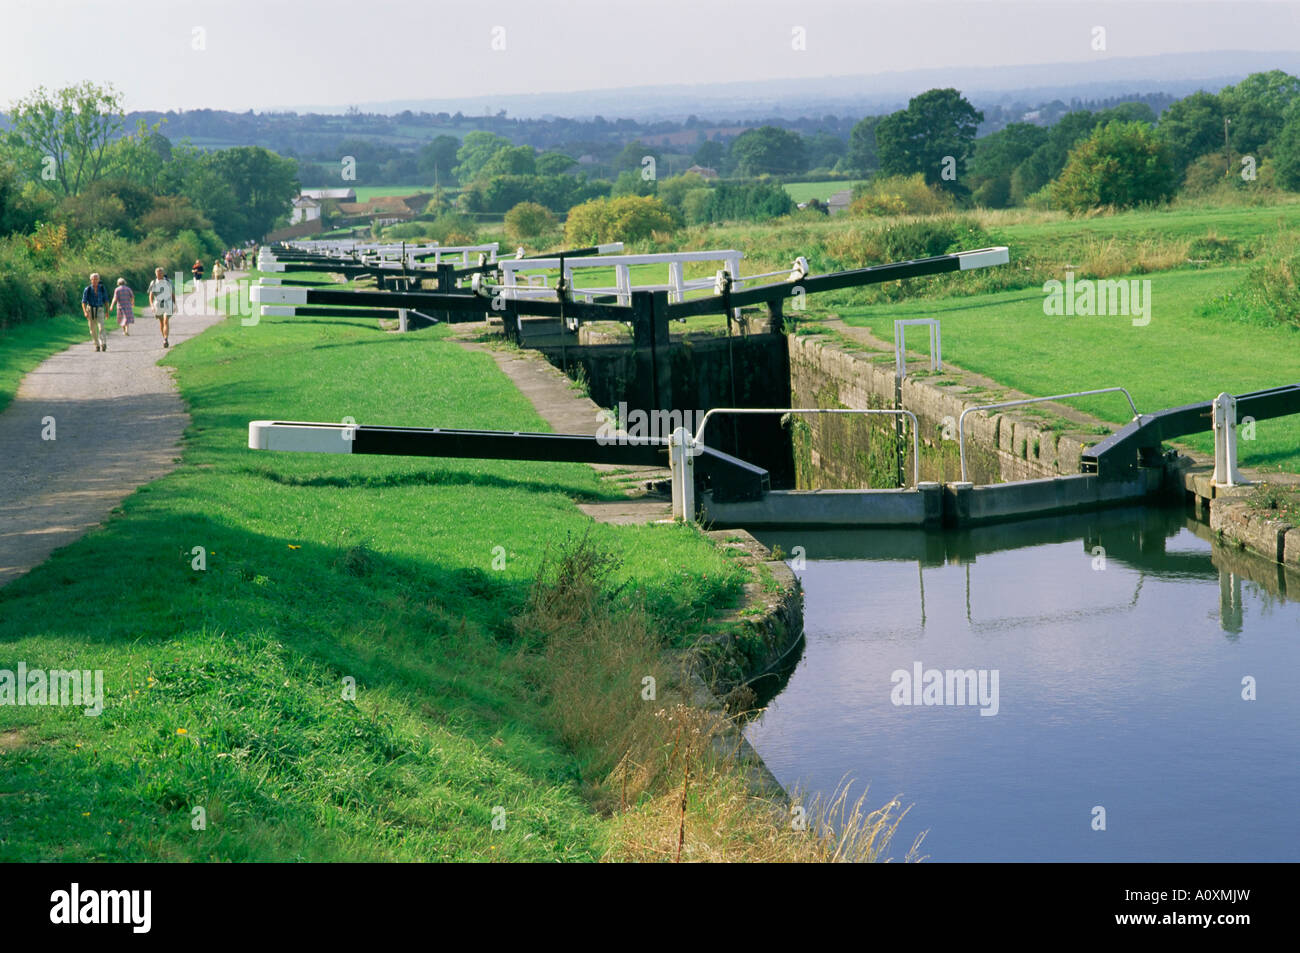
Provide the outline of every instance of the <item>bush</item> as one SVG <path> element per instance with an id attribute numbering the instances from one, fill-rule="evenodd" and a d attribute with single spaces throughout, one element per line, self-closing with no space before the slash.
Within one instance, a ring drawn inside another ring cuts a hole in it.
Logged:
<path id="1" fill-rule="evenodd" d="M 572 245 L 583 245 L 621 241 L 630 242 L 650 238 L 654 232 L 671 233 L 680 227 L 681 223 L 670 208 L 652 196 L 623 196 L 616 198 L 603 198 L 590 200 L 570 209 L 565 228 L 565 240 Z"/>
<path id="2" fill-rule="evenodd" d="M 990 237 L 974 219 L 946 217 L 892 225 L 885 229 L 880 237 L 879 247 L 883 261 L 898 261 L 937 256 L 955 251 L 987 247 L 992 243 Z"/>
<path id="3" fill-rule="evenodd" d="M 521 242 L 550 232 L 556 228 L 556 219 L 547 208 L 535 202 L 526 201 L 513 206 L 505 215 L 505 230 L 512 241 Z"/>
<path id="4" fill-rule="evenodd" d="M 762 183 L 722 183 L 714 188 L 708 208 L 709 221 L 715 222 L 741 220 L 758 221 L 789 214 L 796 205 L 781 185 Z"/>
<path id="5" fill-rule="evenodd" d="M 0 327 L 35 318 L 64 314 L 79 317 L 78 302 L 90 272 L 97 271 L 111 287 L 118 277 L 125 277 L 138 294 L 152 280 L 154 267 L 163 267 L 169 274 L 177 270 L 186 271 L 196 258 L 208 261 L 225 248 L 212 230 L 184 229 L 168 240 L 156 237 L 133 243 L 111 232 L 101 231 L 84 236 L 78 245 L 69 241 L 67 230 L 61 226 L 41 225 L 31 235 L 0 238 Z"/>
<path id="6" fill-rule="evenodd" d="M 1256 257 L 1250 267 L 1244 280 L 1235 288 L 1214 301 L 1210 307 L 1214 310 L 1248 320 L 1283 323 L 1300 328 L 1300 233 L 1291 232 L 1264 245 L 1265 251 Z"/>
<path id="7" fill-rule="evenodd" d="M 878 176 L 854 188 L 852 201 L 849 211 L 851 215 L 865 216 L 931 215 L 951 211 L 954 207 L 954 199 L 947 193 L 926 184 L 923 173 L 916 173 L 909 176 Z"/>
<path id="8" fill-rule="evenodd" d="M 1072 150 L 1063 171 L 1051 187 L 1051 194 L 1058 207 L 1074 214 L 1102 207 L 1128 208 L 1141 204 L 1167 201 L 1174 194 L 1177 183 L 1172 147 L 1145 123 L 1112 121 L 1095 129 L 1090 136 Z"/>

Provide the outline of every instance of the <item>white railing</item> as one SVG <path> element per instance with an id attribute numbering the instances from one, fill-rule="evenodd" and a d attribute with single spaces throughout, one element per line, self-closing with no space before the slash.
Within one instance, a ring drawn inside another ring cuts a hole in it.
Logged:
<path id="1" fill-rule="evenodd" d="M 964 422 L 967 414 L 980 410 L 999 409 L 1036 403 L 1060 400 L 1075 397 L 1117 392 L 1123 393 L 1127 399 L 1133 412 L 1133 419 L 1137 421 L 1140 417 L 1130 393 L 1124 387 L 1112 387 L 1101 389 L 1010 401 L 974 406 L 964 409 L 958 420 L 958 432 L 961 478 L 963 482 L 968 482 L 964 438 Z"/>
<path id="2" fill-rule="evenodd" d="M 563 279 L 575 299 L 589 299 L 595 296 L 616 295 L 619 304 L 630 304 L 632 291 L 668 291 L 670 302 L 682 302 L 690 292 L 712 288 L 716 285 L 716 277 L 689 279 L 684 278 L 684 264 L 699 262 L 722 262 L 734 282 L 746 280 L 738 277 L 743 252 L 732 249 L 629 255 L 606 255 L 563 259 Z M 528 259 L 504 259 L 499 262 L 503 278 L 500 288 L 506 298 L 534 296 L 548 293 L 519 283 L 520 273 L 561 268 L 560 257 Z M 594 287 L 574 288 L 573 271 L 613 267 L 616 283 L 609 287 Z M 666 283 L 633 284 L 631 276 L 632 266 L 665 265 L 668 270 Z"/>

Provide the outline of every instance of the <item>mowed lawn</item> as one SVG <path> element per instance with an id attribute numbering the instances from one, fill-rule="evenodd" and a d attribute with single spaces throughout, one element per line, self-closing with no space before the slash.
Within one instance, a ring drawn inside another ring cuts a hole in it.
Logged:
<path id="1" fill-rule="evenodd" d="M 596 859 L 603 853 L 605 823 L 580 796 L 580 763 L 557 741 L 544 696 L 513 624 L 547 548 L 588 531 L 622 561 L 613 578 L 640 593 L 667 638 L 686 639 L 739 596 L 743 575 L 692 527 L 593 525 L 573 501 L 606 495 L 588 465 L 253 452 L 246 447 L 249 419 L 355 420 L 403 425 L 542 430 L 547 427 L 487 354 L 467 352 L 437 328 L 405 335 L 384 334 L 371 321 L 268 319 L 251 328 L 232 318 L 168 354 L 193 417 L 180 469 L 129 496 L 105 525 L 0 591 L 0 668 L 103 670 L 105 707 L 97 718 L 73 708 L 0 705 L 0 860 L 269 860 Z"/>
<path id="2" fill-rule="evenodd" d="M 1229 320 L 1209 314 L 1209 302 L 1238 283 L 1244 273 L 1243 267 L 1198 270 L 1181 270 L 1134 277 L 1151 281 L 1151 323 L 1135 327 L 1130 316 L 1048 316 L 1043 313 L 1044 295 L 1040 289 L 840 309 L 846 324 L 869 327 L 881 339 L 892 342 L 894 319 L 932 316 L 941 320 L 943 359 L 1035 396 L 1118 386 L 1128 387 L 1141 413 L 1213 398 L 1223 391 L 1239 393 L 1300 381 L 1300 332 L 1290 328 Z M 1242 465 L 1277 467 L 1300 472 L 1300 416 L 1257 422 L 1255 441 L 1241 441 Z M 1123 422 L 1132 416 L 1121 394 L 1072 399 L 1069 403 L 1106 421 Z M 1182 441 L 1194 449 L 1212 454 L 1212 438 L 1208 432 Z"/>

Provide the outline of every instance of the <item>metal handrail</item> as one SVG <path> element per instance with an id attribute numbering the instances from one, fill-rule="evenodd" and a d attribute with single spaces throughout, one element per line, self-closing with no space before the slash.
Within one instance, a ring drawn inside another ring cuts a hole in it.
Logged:
<path id="1" fill-rule="evenodd" d="M 959 418 L 958 429 L 959 449 L 962 481 L 967 483 L 967 472 L 964 442 L 964 421 L 967 414 L 980 410 L 998 409 L 1035 403 L 1052 401 L 1081 396 L 1085 396 L 1116 392 L 1122 392 L 1127 398 L 1134 415 L 1133 420 L 1140 420 L 1141 417 L 1130 394 L 1125 387 L 1111 387 L 1101 389 L 1048 396 L 974 406 L 964 409 Z"/>
<path id="2" fill-rule="evenodd" d="M 907 410 L 880 409 L 824 408 L 714 408 L 704 413 L 694 438 L 694 443 L 698 446 L 703 446 L 703 435 L 708 421 L 715 413 L 738 414 L 851 414 L 905 416 L 911 419 L 911 426 L 913 449 L 913 487 L 919 483 L 919 439 L 918 422 L 915 414 Z"/>

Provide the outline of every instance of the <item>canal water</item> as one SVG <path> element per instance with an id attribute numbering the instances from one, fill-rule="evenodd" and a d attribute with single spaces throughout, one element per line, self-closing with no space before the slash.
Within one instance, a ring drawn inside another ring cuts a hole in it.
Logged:
<path id="1" fill-rule="evenodd" d="M 898 795 L 910 808 L 890 851 L 900 860 L 918 833 L 927 832 L 921 853 L 933 861 L 1300 861 L 1300 601 L 1300 577 L 1213 540 L 1210 531 L 1183 510 L 1121 509 L 943 533 L 908 531 L 786 531 L 755 534 L 785 553 L 804 587 L 806 645 L 787 680 L 745 733 L 785 788 L 825 797 L 850 780 L 856 796 L 869 782 L 873 808 Z"/>

